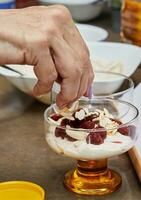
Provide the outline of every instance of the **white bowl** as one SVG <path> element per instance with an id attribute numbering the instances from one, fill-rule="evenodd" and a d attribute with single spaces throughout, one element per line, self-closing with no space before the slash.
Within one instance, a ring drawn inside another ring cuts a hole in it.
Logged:
<path id="1" fill-rule="evenodd" d="M 70 11 L 74 20 L 79 21 L 87 21 L 91 19 L 93 19 L 99 16 L 103 9 L 104 2 L 102 1 L 104 0 L 37 0 L 41 3 L 40 4 L 46 5 L 59 4 L 64 4 Z"/>
<path id="2" fill-rule="evenodd" d="M 110 61 L 119 60 L 123 63 L 123 74 L 127 76 L 131 76 L 137 68 L 141 61 L 141 48 L 134 45 L 125 44 L 123 43 L 98 42 L 94 43 L 88 43 L 88 47 L 90 51 L 91 57 L 100 59 L 104 59 L 110 62 Z M 8 65 L 11 67 L 19 71 L 25 75 L 22 77 L 18 74 L 14 72 L 12 72 L 6 69 L 4 69 L 0 67 L 0 74 L 6 76 L 8 80 L 12 83 L 18 88 L 24 92 L 28 94 L 30 94 L 37 80 L 36 76 L 34 75 L 33 68 L 32 66 L 22 65 Z M 110 86 L 110 90 L 113 91 L 115 90 L 117 86 L 115 80 L 111 79 L 106 79 L 101 81 L 96 81 L 97 86 L 103 84 L 103 88 L 106 88 L 107 91 L 109 86 Z M 51 100 L 51 93 L 46 94 L 36 98 L 44 103 L 49 104 L 50 104 Z M 58 92 L 59 88 L 57 83 L 53 89 L 56 92 Z M 119 85 L 119 87 L 121 83 L 120 80 L 116 80 Z"/>
<path id="3" fill-rule="evenodd" d="M 119 73 L 110 72 L 100 71 L 95 71 L 95 78 L 93 86 L 93 92 L 94 96 L 99 97 L 118 96 L 119 96 L 119 93 L 122 93 L 125 89 L 128 93 L 128 91 L 134 88 L 134 85 L 132 80 L 126 76 Z M 123 90 L 123 86 L 126 86 L 124 88 Z M 121 87 L 122 85 L 122 88 L 119 87 Z"/>
<path id="4" fill-rule="evenodd" d="M 104 29 L 100 27 L 94 26 L 95 25 L 82 24 L 76 23 L 76 25 L 79 31 L 83 38 L 86 42 L 92 42 L 101 41 L 105 40 L 108 36 L 108 32 Z"/>
<path id="5" fill-rule="evenodd" d="M 109 63 L 117 61 L 121 62 L 123 65 L 123 70 L 119 72 L 129 77 L 133 74 L 141 62 L 141 47 L 129 44 L 112 42 L 87 42 L 87 45 L 89 49 L 90 53 L 91 59 L 100 60 L 104 60 L 108 62 L 106 63 Z M 109 81 L 111 80 L 107 80 L 105 81 Z M 106 67 L 105 70 L 106 72 Z"/>

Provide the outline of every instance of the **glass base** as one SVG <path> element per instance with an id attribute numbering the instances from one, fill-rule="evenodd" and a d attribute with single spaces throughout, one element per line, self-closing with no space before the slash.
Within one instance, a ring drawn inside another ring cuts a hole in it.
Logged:
<path id="1" fill-rule="evenodd" d="M 69 190 L 74 192 L 78 194 L 91 195 L 103 195 L 111 193 L 115 191 L 121 186 L 122 180 L 120 175 L 116 172 L 112 170 L 107 168 L 107 160 L 100 160 L 98 161 L 78 161 L 77 168 L 73 171 L 68 171 L 70 172 L 66 173 L 64 183 L 65 185 Z"/>

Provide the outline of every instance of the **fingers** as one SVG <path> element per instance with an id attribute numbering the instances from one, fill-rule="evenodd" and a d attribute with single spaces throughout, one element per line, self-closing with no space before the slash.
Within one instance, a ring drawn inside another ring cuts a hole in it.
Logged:
<path id="1" fill-rule="evenodd" d="M 52 47 L 54 51 L 54 55 L 55 65 L 59 74 L 60 75 L 62 79 L 61 86 L 61 91 L 56 100 L 57 100 L 57 105 L 60 107 L 64 107 L 68 105 L 68 104 L 76 99 L 78 94 L 81 82 L 81 80 L 82 72 L 80 67 L 80 63 L 75 54 L 73 51 L 63 39 L 64 38 L 56 38 L 55 41 L 52 41 Z"/>
<path id="2" fill-rule="evenodd" d="M 38 58 L 39 56 L 39 61 L 38 61 L 36 66 L 34 67 L 34 71 L 38 79 L 38 81 L 35 86 L 33 91 L 34 95 L 41 95 L 50 91 L 52 87 L 54 82 L 57 78 L 57 72 L 55 68 L 54 63 L 51 57 L 49 50 L 47 51 L 49 52 L 43 52 L 39 53 Z"/>
<path id="3" fill-rule="evenodd" d="M 83 73 L 82 77 L 79 91 L 78 96 L 78 98 L 85 94 L 87 96 L 89 88 L 91 85 L 93 81 L 94 77 L 94 75 L 91 62 L 90 59 L 89 51 L 86 45 L 77 28 L 74 23 L 71 23 L 65 30 L 64 39 L 73 50 L 79 56 L 83 66 Z M 85 89 L 85 93 L 84 91 Z"/>
<path id="4" fill-rule="evenodd" d="M 76 99 L 79 88 L 80 83 L 78 78 L 78 81 L 76 78 L 76 81 L 72 80 L 72 78 L 70 78 L 66 79 L 68 78 L 64 79 L 63 80 L 61 84 L 61 92 L 57 95 L 56 100 L 57 105 L 61 108 L 67 107 L 68 106 L 70 102 L 72 102 Z"/>

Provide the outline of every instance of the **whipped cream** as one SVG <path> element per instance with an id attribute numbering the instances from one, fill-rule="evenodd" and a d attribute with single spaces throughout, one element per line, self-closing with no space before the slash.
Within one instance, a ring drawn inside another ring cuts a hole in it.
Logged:
<path id="1" fill-rule="evenodd" d="M 132 139 L 128 136 L 125 136 L 119 133 L 113 136 L 107 136 L 103 144 L 99 145 L 87 144 L 86 141 L 82 140 L 81 141 L 71 142 L 66 139 L 62 139 L 58 137 L 56 137 L 54 133 L 50 133 L 46 135 L 46 140 L 51 148 L 57 153 L 65 156 L 70 157 L 77 159 L 90 160 L 95 160 L 107 158 L 121 154 L 129 150 L 133 145 Z"/>
<path id="2" fill-rule="evenodd" d="M 97 128 L 97 132 L 98 130 L 97 126 L 103 127 L 107 134 L 105 139 L 103 139 L 103 143 L 97 144 L 92 143 L 88 143 L 87 137 L 91 134 L 90 130 L 77 128 L 77 130 L 73 129 L 68 125 L 63 129 L 66 131 L 67 136 L 68 136 L 74 139 L 73 141 L 69 140 L 67 137 L 63 137 L 63 138 L 55 135 L 55 133 L 56 127 L 60 126 L 62 122 L 66 117 L 63 116 L 63 117 L 56 121 L 54 121 L 51 117 L 47 118 L 52 122 L 52 125 L 49 125 L 48 132 L 46 135 L 46 139 L 50 147 L 56 152 L 65 156 L 71 157 L 73 158 L 87 160 L 108 158 L 113 156 L 118 155 L 127 151 L 133 146 L 133 142 L 131 138 L 127 135 L 124 135 L 119 132 L 117 128 L 119 124 L 113 117 L 109 112 L 107 109 L 99 110 L 98 108 L 97 110 L 88 112 L 88 107 L 83 107 L 85 108 L 79 108 L 79 110 L 74 113 L 70 116 L 67 115 L 67 120 L 72 120 L 73 123 L 76 120 L 83 120 L 89 117 L 94 116 L 91 121 L 94 122 L 99 121 L 99 125 L 96 123 L 94 128 Z"/>

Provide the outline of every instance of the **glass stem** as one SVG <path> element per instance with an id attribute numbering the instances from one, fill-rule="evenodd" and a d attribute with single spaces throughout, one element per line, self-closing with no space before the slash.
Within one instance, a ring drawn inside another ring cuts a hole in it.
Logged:
<path id="1" fill-rule="evenodd" d="M 86 161 L 78 160 L 77 163 L 77 173 L 79 173 L 79 175 L 84 176 L 98 176 L 100 174 L 102 175 L 103 173 L 103 175 L 107 173 L 107 159 L 101 159 L 103 160 L 98 160 Z"/>

